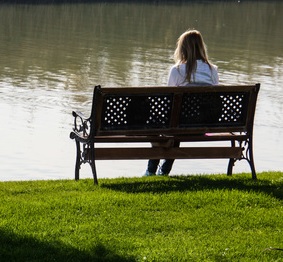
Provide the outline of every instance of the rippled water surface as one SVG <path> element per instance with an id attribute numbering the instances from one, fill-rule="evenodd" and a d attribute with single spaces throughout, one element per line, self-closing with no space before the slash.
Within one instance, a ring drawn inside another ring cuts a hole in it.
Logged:
<path id="1" fill-rule="evenodd" d="M 279 1 L 231 1 L 227 2 L 207 1 L 197 3 L 161 4 L 126 4 L 110 3 L 46 5 L 0 5 L 0 99 L 1 121 L 0 168 L 1 180 L 58 179 L 74 178 L 75 144 L 69 137 L 73 120 L 71 114 L 72 110 L 81 110 L 87 115 L 90 110 L 93 86 L 97 84 L 104 86 L 123 86 L 166 85 L 169 67 L 173 64 L 172 56 L 177 38 L 187 28 L 195 28 L 201 31 L 208 46 L 210 58 L 219 68 L 221 84 L 235 84 L 262 83 L 255 116 L 254 143 L 255 162 L 257 171 L 283 170 L 281 133 L 283 126 L 283 31 L 283 3 Z M 146 166 L 146 161 L 99 161 L 98 166 L 98 177 L 141 176 Z M 226 172 L 227 160 L 177 160 L 171 174 L 221 173 Z M 248 165 L 243 162 L 236 165 L 236 172 L 249 171 Z M 82 169 L 82 177 L 92 177 L 90 167 L 86 165 Z"/>

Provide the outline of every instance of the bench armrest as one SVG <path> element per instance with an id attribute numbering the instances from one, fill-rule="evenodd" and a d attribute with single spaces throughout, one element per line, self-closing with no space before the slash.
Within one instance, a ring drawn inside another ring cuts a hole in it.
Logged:
<path id="1" fill-rule="evenodd" d="M 77 111 L 73 111 L 72 114 L 74 117 L 74 123 L 73 132 L 71 132 L 70 137 L 72 139 L 73 139 L 77 136 L 83 139 L 87 139 L 89 135 L 90 129 L 90 119 L 85 117 L 81 112 Z"/>

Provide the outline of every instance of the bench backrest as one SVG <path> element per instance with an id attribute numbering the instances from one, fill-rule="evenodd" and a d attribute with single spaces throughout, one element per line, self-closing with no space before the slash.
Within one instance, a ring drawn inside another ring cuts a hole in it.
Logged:
<path id="1" fill-rule="evenodd" d="M 91 136 L 102 135 L 155 135 L 162 134 L 166 135 L 183 134 L 194 134 L 212 132 L 243 132 L 252 133 L 256 102 L 260 84 L 254 85 L 228 86 L 206 86 L 184 87 L 109 87 L 102 88 L 97 85 L 94 90 L 92 111 L 90 118 L 94 125 L 92 125 Z"/>

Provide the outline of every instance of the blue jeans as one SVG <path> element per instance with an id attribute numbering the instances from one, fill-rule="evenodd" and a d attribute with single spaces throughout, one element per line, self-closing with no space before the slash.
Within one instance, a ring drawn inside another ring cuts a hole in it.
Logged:
<path id="1" fill-rule="evenodd" d="M 175 160 L 176 159 L 165 159 L 162 163 L 160 167 L 161 174 L 169 174 L 172 168 L 173 164 Z M 148 162 L 147 171 L 151 173 L 156 174 L 157 170 L 160 160 L 161 159 L 150 159 Z M 179 147 L 180 143 L 178 142 L 174 142 L 174 147 Z"/>
<path id="2" fill-rule="evenodd" d="M 161 167 L 160 165 L 160 170 L 162 174 L 169 174 L 172 168 L 173 162 L 174 164 L 174 159 L 165 159 L 162 163 Z M 160 160 L 158 159 L 152 159 L 148 161 L 148 165 L 147 170 L 151 173 L 156 174 L 157 170 Z"/>

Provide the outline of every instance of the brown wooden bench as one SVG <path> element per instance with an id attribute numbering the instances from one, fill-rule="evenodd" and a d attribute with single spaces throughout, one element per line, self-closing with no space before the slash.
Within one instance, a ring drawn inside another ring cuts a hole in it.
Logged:
<path id="1" fill-rule="evenodd" d="M 96 86 L 94 89 L 91 114 L 88 118 L 77 112 L 73 112 L 74 120 L 74 127 L 69 138 L 76 140 L 76 152 L 75 179 L 79 179 L 80 167 L 82 163 L 89 163 L 92 169 L 94 183 L 98 184 L 95 164 L 95 160 L 146 159 L 202 159 L 225 158 L 229 159 L 227 173 L 231 176 L 235 160 L 245 160 L 249 163 L 253 179 L 256 179 L 256 174 L 253 157 L 253 126 L 257 97 L 261 84 L 253 85 L 227 86 L 166 87 L 106 87 Z M 172 147 L 174 141 L 183 142 L 191 142 L 193 146 Z M 99 147 L 98 143 L 114 143 L 114 147 Z M 120 147 L 121 143 L 136 143 L 134 147 Z M 195 146 L 193 142 L 205 142 L 205 146 Z M 216 145 L 210 142 L 218 142 L 227 141 L 225 145 Z M 161 146 L 152 147 L 150 143 L 157 143 Z M 149 146 L 144 147 L 145 143 Z"/>

